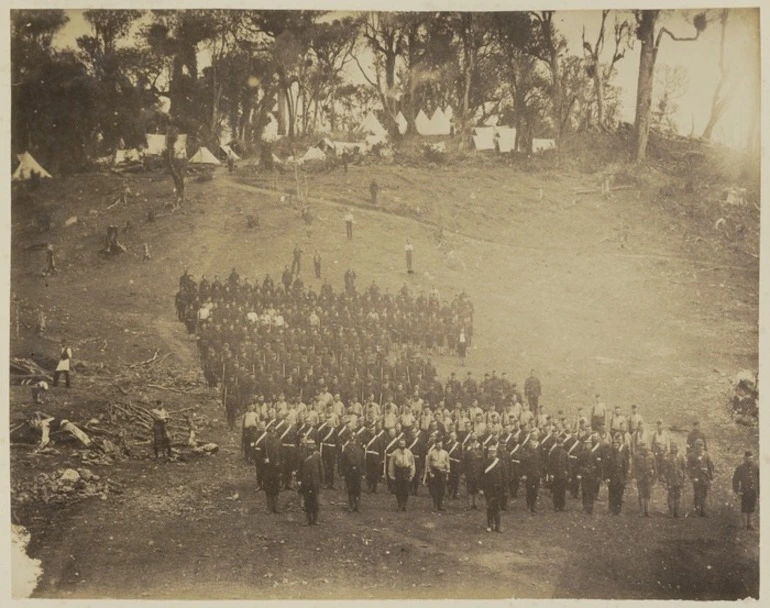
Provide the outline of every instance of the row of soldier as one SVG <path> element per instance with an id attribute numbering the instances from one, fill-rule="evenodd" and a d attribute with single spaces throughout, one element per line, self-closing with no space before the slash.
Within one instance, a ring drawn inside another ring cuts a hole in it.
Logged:
<path id="1" fill-rule="evenodd" d="M 320 484 L 334 490 L 337 474 L 345 480 L 351 510 L 359 510 L 361 481 L 375 494 L 383 481 L 397 498 L 399 510 L 405 510 L 409 494 L 417 495 L 421 484 L 428 484 L 436 510 L 444 510 L 444 496 L 457 499 L 463 484 L 470 508 L 475 509 L 480 491 L 485 494 L 491 527 L 499 527 L 499 517 L 494 508 L 505 509 L 524 487 L 527 509 L 534 515 L 541 486 L 550 490 L 555 511 L 565 510 L 567 492 L 574 498 L 582 497 L 584 511 L 591 514 L 602 484 L 607 485 L 610 512 L 620 514 L 628 480 L 635 479 L 641 515 L 649 516 L 649 500 L 658 481 L 667 488 L 669 509 L 674 518 L 681 515 L 681 492 L 688 479 L 692 482 L 694 507 L 699 515 L 705 516 L 706 500 L 714 469 L 705 447 L 705 439 L 696 426 L 688 436 L 687 454 L 681 454 L 675 441 L 652 440 L 662 429 L 646 435 L 641 420 L 635 434 L 617 432 L 611 436 L 602 426 L 593 430 L 586 418 L 571 424 L 566 419 L 544 415 L 534 418 L 525 403 L 516 429 L 508 411 L 505 424 L 497 411 L 471 414 L 460 407 L 459 413 L 442 420 L 429 406 L 414 412 L 406 405 L 393 422 L 390 411 L 373 417 L 344 408 L 338 417 L 331 402 L 325 416 L 317 416 L 314 408 L 296 413 L 291 404 L 271 408 L 263 403 L 251 405 L 242 420 L 244 454 L 255 467 L 258 488 L 265 490 L 269 509 L 276 513 L 280 488 L 290 489 L 304 457 L 307 446 L 318 446 L 323 475 Z M 493 491 L 487 478 L 499 476 L 500 482 Z M 408 470 L 399 467 L 406 462 Z"/>
<path id="2" fill-rule="evenodd" d="M 340 328 L 355 328 L 359 334 L 368 329 L 383 329 L 383 335 L 377 337 L 375 346 L 382 350 L 385 342 L 422 348 L 431 353 L 441 354 L 455 350 L 461 337 L 466 345 L 470 343 L 473 333 L 473 304 L 465 293 L 458 294 L 452 301 L 442 300 L 434 287 L 427 296 L 421 292 L 415 297 L 406 285 L 394 296 L 386 289 L 383 293 L 375 282 L 361 292 L 357 291 L 351 269 L 345 275 L 346 289 L 338 295 L 325 280 L 318 295 L 312 288 L 306 289 L 299 276 L 290 283 L 284 280 L 284 287 L 276 287 L 268 274 L 261 284 L 252 285 L 247 278 L 242 282 L 234 268 L 227 281 L 223 283 L 217 276 L 211 284 L 204 276 L 198 284 L 186 271 L 180 278 L 180 287 L 176 297 L 177 317 L 185 323 L 190 333 L 195 333 L 203 323 L 217 327 L 217 333 L 227 334 L 227 342 L 232 348 L 255 328 L 262 328 L 262 341 L 290 328 L 328 332 L 335 336 Z"/>

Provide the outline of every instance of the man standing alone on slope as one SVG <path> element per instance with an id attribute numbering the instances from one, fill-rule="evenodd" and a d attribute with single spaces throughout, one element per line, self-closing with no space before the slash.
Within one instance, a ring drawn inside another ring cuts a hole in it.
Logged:
<path id="1" fill-rule="evenodd" d="M 530 375 L 526 380 L 524 386 L 525 395 L 531 410 L 535 418 L 537 418 L 538 412 L 539 400 L 542 390 L 540 380 L 536 377 L 534 368 L 530 370 Z"/>

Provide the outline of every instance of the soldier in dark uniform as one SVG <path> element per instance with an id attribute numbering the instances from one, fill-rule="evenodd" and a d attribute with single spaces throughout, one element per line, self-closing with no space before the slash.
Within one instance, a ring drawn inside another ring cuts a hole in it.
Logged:
<path id="1" fill-rule="evenodd" d="M 282 472 L 283 480 L 282 478 L 284 488 L 288 490 L 292 488 L 292 477 L 296 472 L 299 464 L 298 437 L 297 429 L 294 425 L 287 422 L 281 432 L 280 438 L 282 450 L 282 459 L 283 467 Z"/>
<path id="2" fill-rule="evenodd" d="M 520 484 L 522 466 L 521 468 L 522 457 L 526 446 L 529 442 L 530 438 L 529 434 L 523 424 L 521 428 L 515 436 L 516 440 L 516 446 L 510 451 L 511 473 L 511 477 L 509 481 L 510 493 L 510 498 L 517 498 Z"/>
<path id="3" fill-rule="evenodd" d="M 526 492 L 526 500 L 527 508 L 533 516 L 536 512 L 536 506 L 541 479 L 541 455 L 538 442 L 539 434 L 536 428 L 532 432 L 528 444 L 524 449 L 521 458 L 521 466 L 522 478 L 525 482 Z"/>
<path id="4" fill-rule="evenodd" d="M 501 532 L 500 511 L 500 501 L 503 490 L 507 482 L 502 464 L 497 456 L 497 446 L 491 446 L 488 450 L 488 456 L 489 460 L 486 464 L 482 473 L 481 486 L 486 501 L 487 519 L 487 526 L 486 531 L 491 532 L 493 528 L 496 532 Z"/>
<path id="5" fill-rule="evenodd" d="M 335 489 L 334 482 L 334 474 L 337 456 L 337 430 L 328 419 L 319 429 L 320 452 L 323 463 L 325 475 L 324 480 L 324 484 L 327 489 Z"/>
<path id="6" fill-rule="evenodd" d="M 282 463 L 282 455 L 281 442 L 275 429 L 277 425 L 270 425 L 267 432 L 267 436 L 264 441 L 264 461 L 263 478 L 262 482 L 266 497 L 268 511 L 274 513 L 278 513 L 278 498 L 280 490 L 280 478 Z"/>
<path id="7" fill-rule="evenodd" d="M 693 483 L 694 503 L 694 509 L 698 512 L 700 517 L 706 517 L 706 513 L 705 509 L 708 492 L 713 476 L 713 464 L 708 454 L 705 449 L 705 444 L 704 440 L 699 438 L 694 442 L 694 447 L 687 460 L 688 475 Z"/>
<path id="8" fill-rule="evenodd" d="M 260 421 L 257 425 L 257 429 L 251 446 L 252 452 L 252 458 L 255 465 L 255 472 L 258 491 L 263 489 L 263 479 L 265 463 L 264 446 L 264 442 L 267 436 L 264 422 Z"/>
<path id="9" fill-rule="evenodd" d="M 652 488 L 657 480 L 658 473 L 655 455 L 649 449 L 645 441 L 640 443 L 634 455 L 634 476 L 636 479 L 639 498 L 643 511 L 641 515 L 645 517 L 650 517 L 649 512 L 649 504 L 651 497 Z"/>
<path id="10" fill-rule="evenodd" d="M 623 441 L 619 432 L 613 440 L 613 445 L 605 464 L 605 471 L 604 475 L 608 488 L 608 500 L 610 512 L 614 515 L 619 515 L 622 509 L 623 499 L 627 477 L 629 470 L 630 458 L 629 449 Z"/>
<path id="11" fill-rule="evenodd" d="M 316 449 L 316 443 L 311 440 L 306 443 L 307 454 L 299 465 L 298 477 L 300 485 L 300 489 L 303 496 L 308 526 L 318 524 L 319 502 L 319 497 L 322 480 L 324 477 L 324 467 L 320 455 Z"/>
<path id="12" fill-rule="evenodd" d="M 379 424 L 375 427 L 372 437 L 365 443 L 365 455 L 366 477 L 367 486 L 370 493 L 376 493 L 379 481 L 382 475 L 382 467 L 384 447 L 383 440 L 385 436 L 384 431 L 379 428 Z"/>
<path id="13" fill-rule="evenodd" d="M 576 435 L 572 434 L 571 429 L 566 430 L 564 442 L 564 446 L 567 451 L 568 461 L 568 469 L 569 475 L 567 485 L 570 495 L 574 499 L 579 498 L 580 487 L 579 468 L 579 457 L 584 445 Z"/>
<path id="14" fill-rule="evenodd" d="M 359 436 L 354 436 L 343 449 L 341 457 L 341 464 L 342 474 L 345 480 L 348 497 L 349 507 L 351 511 L 358 512 L 360 503 L 361 493 L 361 483 L 365 468 L 365 453 Z"/>
<path id="15" fill-rule="evenodd" d="M 589 514 L 593 514 L 593 509 L 595 498 L 595 487 L 599 470 L 598 462 L 596 460 L 596 452 L 592 451 L 591 446 L 591 439 L 584 440 L 584 446 L 578 456 L 577 480 L 579 480 L 584 511 Z"/>
<path id="16" fill-rule="evenodd" d="M 566 494 L 567 484 L 569 477 L 569 459 L 567 451 L 564 446 L 564 438 L 559 436 L 556 443 L 550 450 L 548 454 L 548 467 L 554 510 L 558 512 L 564 511 L 566 504 Z"/>
<path id="17" fill-rule="evenodd" d="M 679 517 L 682 490 L 686 481 L 687 471 L 687 464 L 685 458 L 680 454 L 677 444 L 672 443 L 669 452 L 664 459 L 661 474 L 664 478 L 667 490 L 668 507 L 671 515 L 675 518 Z"/>
<path id="18" fill-rule="evenodd" d="M 759 468 L 753 459 L 753 453 L 747 450 L 744 455 L 744 462 L 736 468 L 733 478 L 733 491 L 741 497 L 741 512 L 745 517 L 747 530 L 753 530 L 751 518 L 756 508 L 757 500 L 759 496 Z"/>

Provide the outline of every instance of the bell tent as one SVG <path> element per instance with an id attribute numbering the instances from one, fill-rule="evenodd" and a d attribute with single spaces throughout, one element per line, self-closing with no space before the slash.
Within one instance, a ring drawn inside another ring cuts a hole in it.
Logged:
<path id="1" fill-rule="evenodd" d="M 16 156 L 20 163 L 12 175 L 12 181 L 24 181 L 32 178 L 33 173 L 42 178 L 50 178 L 52 177 L 34 158 L 28 151 L 22 154 Z"/>
<path id="2" fill-rule="evenodd" d="M 221 165 L 220 161 L 209 151 L 207 147 L 203 146 L 188 160 L 188 164 L 205 165 Z"/>

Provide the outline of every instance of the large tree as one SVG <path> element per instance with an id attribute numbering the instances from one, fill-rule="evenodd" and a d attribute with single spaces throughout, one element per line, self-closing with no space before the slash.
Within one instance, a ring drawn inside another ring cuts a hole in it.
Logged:
<path id="1" fill-rule="evenodd" d="M 707 24 L 705 14 L 699 13 L 693 18 L 694 35 L 685 37 L 677 36 L 665 27 L 658 27 L 658 23 L 661 16 L 661 10 L 635 10 L 636 28 L 636 36 L 641 41 L 640 60 L 637 86 L 633 157 L 638 162 L 643 162 L 646 157 L 647 144 L 652 115 L 653 89 L 655 67 L 660 46 L 664 35 L 675 41 L 696 41 Z"/>
<path id="2" fill-rule="evenodd" d="M 734 98 L 729 89 L 725 90 L 729 80 L 729 71 L 728 67 L 725 63 L 725 40 L 729 10 L 726 8 L 721 10 L 719 18 L 721 26 L 720 39 L 720 46 L 719 69 L 720 77 L 712 97 L 711 109 L 708 122 L 703 132 L 702 137 L 707 140 L 711 139 L 714 129 Z"/>

